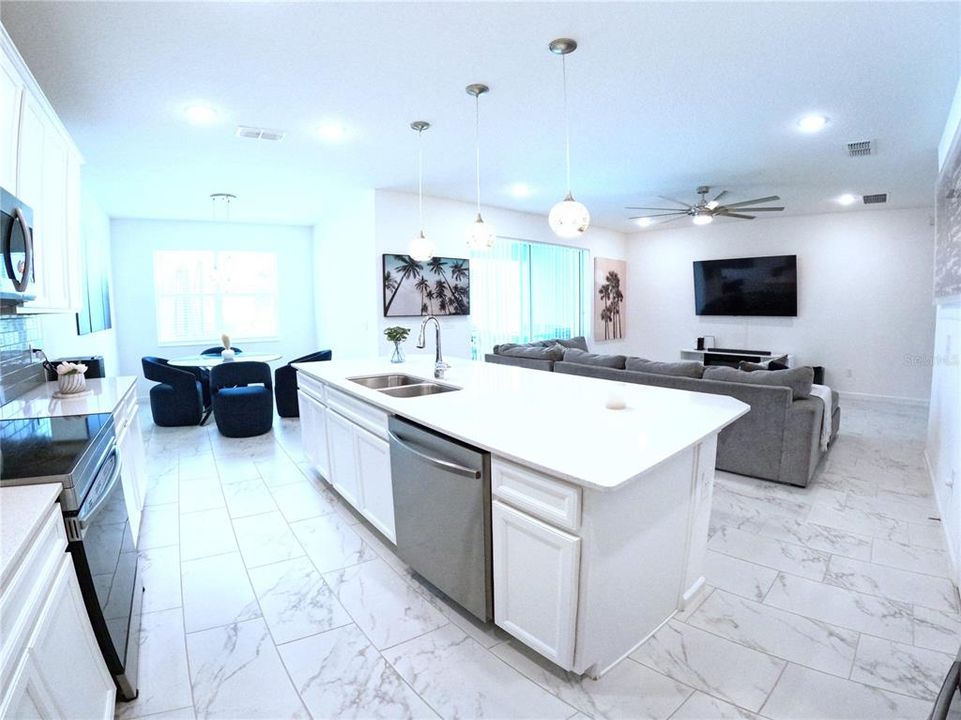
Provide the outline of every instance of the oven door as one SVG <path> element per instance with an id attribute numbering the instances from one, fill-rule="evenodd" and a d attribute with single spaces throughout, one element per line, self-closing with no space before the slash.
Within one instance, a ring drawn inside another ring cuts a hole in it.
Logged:
<path id="1" fill-rule="evenodd" d="M 111 440 L 112 446 L 99 466 L 96 476 L 76 515 L 72 518 L 73 530 L 70 546 L 81 587 L 93 627 L 108 667 L 117 681 L 122 699 L 130 699 L 136 695 L 136 669 L 138 664 L 140 611 L 142 589 L 138 577 L 138 555 L 127 512 L 122 482 L 119 450 Z"/>
<path id="2" fill-rule="evenodd" d="M 2 253 L 2 268 L 0 268 L 0 294 L 7 299 L 27 300 L 33 297 L 26 294 L 34 277 L 34 260 L 32 226 L 32 212 L 30 208 L 5 191 L 0 188 L 0 253 Z"/>

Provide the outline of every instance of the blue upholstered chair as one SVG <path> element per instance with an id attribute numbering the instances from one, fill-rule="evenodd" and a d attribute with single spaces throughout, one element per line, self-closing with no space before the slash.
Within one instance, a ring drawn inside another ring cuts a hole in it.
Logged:
<path id="1" fill-rule="evenodd" d="M 273 388 L 270 369 L 267 363 L 235 361 L 217 365 L 210 370 L 210 386 L 213 411 L 218 430 L 226 437 L 249 437 L 266 433 L 271 430 L 273 419 Z"/>
<path id="2" fill-rule="evenodd" d="M 205 407 L 199 371 L 195 368 L 182 368 L 170 366 L 166 359 L 150 356 L 141 358 L 144 377 L 159 384 L 153 386 L 149 391 L 151 409 L 153 420 L 156 425 L 165 427 L 195 425 L 200 424 Z"/>
<path id="3" fill-rule="evenodd" d="M 294 363 L 328 361 L 332 359 L 332 350 L 323 350 L 293 360 L 285 366 L 278 368 L 274 371 L 274 388 L 278 414 L 284 418 L 299 417 L 299 405 L 297 392 L 296 369 L 291 365 Z"/>

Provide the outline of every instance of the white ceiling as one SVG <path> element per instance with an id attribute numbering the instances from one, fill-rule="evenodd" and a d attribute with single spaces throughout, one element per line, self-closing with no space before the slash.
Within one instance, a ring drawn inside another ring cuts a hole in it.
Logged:
<path id="1" fill-rule="evenodd" d="M 235 192 L 234 219 L 302 224 L 314 223 L 348 186 L 416 191 L 416 137 L 408 122 L 424 118 L 434 125 L 424 136 L 426 194 L 464 200 L 473 199 L 473 101 L 463 90 L 470 82 L 486 82 L 493 91 L 481 99 L 485 204 L 544 214 L 564 194 L 560 60 L 546 50 L 551 38 L 570 35 L 581 44 L 569 62 L 575 196 L 589 206 L 598 225 L 632 231 L 622 206 L 648 203 L 661 193 L 691 200 L 699 183 L 728 189 L 730 201 L 778 193 L 793 213 L 839 210 L 832 198 L 842 193 L 890 193 L 888 208 L 930 205 L 936 171 L 936 150 L 960 68 L 958 3 L 622 3 L 229 3 L 59 2 L 3 0 L 0 18 L 84 154 L 96 195 L 110 216 L 211 219 L 210 192 Z M 185 123 L 181 109 L 192 100 L 210 101 L 226 118 L 220 126 L 200 128 Z M 236 124 L 284 129 L 289 135 L 280 143 L 243 140 L 232 135 Z M 349 138 L 336 146 L 319 141 L 312 130 L 324 119 L 337 119 L 349 128 Z M 826 130 L 812 137 L 798 132 L 796 118 L 813 110 L 832 118 Z M 858 159 L 845 157 L 845 142 L 875 139 L 877 156 Z M 518 200 L 507 191 L 514 182 L 528 182 L 534 193 Z"/>

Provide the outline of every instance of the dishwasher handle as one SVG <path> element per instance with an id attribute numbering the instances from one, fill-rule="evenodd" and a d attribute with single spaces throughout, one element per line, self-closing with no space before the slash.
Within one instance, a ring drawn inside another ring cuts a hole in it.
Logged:
<path id="1" fill-rule="evenodd" d="M 415 455 L 424 461 L 430 464 L 456 474 L 473 479 L 478 479 L 482 477 L 482 471 L 477 469 L 468 467 L 430 456 L 416 449 L 402 440 L 388 429 L 388 433 L 391 443 L 394 444 Z"/>

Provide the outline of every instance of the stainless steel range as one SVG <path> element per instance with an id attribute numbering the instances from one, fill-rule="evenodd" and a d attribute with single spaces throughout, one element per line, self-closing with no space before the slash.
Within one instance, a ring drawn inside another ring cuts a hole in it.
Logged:
<path id="1" fill-rule="evenodd" d="M 120 473 L 121 465 L 110 413 L 82 416 L 1 420 L 0 425 L 0 486 L 58 482 L 64 486 L 59 498 L 63 510 L 68 543 L 90 620 L 107 665 L 117 684 L 119 697 L 125 701 L 137 697 L 137 675 L 142 598 L 143 590 L 138 574 L 136 541 L 130 526 Z"/>

